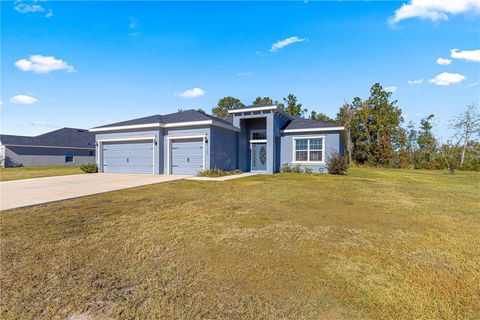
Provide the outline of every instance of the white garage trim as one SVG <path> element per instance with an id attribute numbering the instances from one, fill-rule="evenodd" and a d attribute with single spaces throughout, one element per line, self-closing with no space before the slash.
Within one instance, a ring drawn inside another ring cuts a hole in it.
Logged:
<path id="1" fill-rule="evenodd" d="M 167 136 L 167 174 L 171 174 L 172 170 L 170 156 L 171 158 L 171 140 L 179 140 L 202 139 L 203 145 L 203 159 L 202 164 L 203 170 L 205 170 L 206 158 L 206 151 L 205 140 L 207 136 L 206 134 L 198 134 L 200 135 L 196 135 L 174 136 Z"/>
<path id="2" fill-rule="evenodd" d="M 97 158 L 98 167 L 101 168 L 101 169 L 103 173 L 103 152 L 104 152 L 103 148 L 103 144 L 106 142 L 122 142 L 135 141 L 152 140 L 152 175 L 156 174 L 155 173 L 155 150 L 156 136 L 142 136 L 138 137 L 115 138 L 99 139 L 98 138 L 97 143 L 98 143 Z"/>

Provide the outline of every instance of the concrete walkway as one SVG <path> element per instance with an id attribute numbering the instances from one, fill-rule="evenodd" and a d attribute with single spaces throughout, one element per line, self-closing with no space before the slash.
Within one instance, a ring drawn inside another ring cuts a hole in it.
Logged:
<path id="1" fill-rule="evenodd" d="M 219 177 L 190 177 L 186 178 L 187 180 L 191 180 L 210 181 L 224 181 L 241 178 L 254 175 L 257 175 L 258 173 L 251 172 L 248 172 L 239 174 L 233 175 L 231 175 Z"/>
<path id="2" fill-rule="evenodd" d="M 61 176 L 39 178 L 0 182 L 0 210 L 4 210 L 34 205 L 79 197 L 134 187 L 176 180 L 182 179 L 188 176 L 172 175 L 156 175 L 124 174 L 99 173 L 95 174 L 85 174 Z"/>

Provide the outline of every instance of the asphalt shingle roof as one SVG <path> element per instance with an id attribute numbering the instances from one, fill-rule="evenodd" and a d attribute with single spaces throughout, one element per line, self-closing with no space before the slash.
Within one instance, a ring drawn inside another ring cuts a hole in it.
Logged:
<path id="1" fill-rule="evenodd" d="M 297 129 L 318 128 L 322 128 L 339 127 L 336 125 L 330 124 L 314 120 L 308 119 L 299 118 L 297 117 L 292 120 L 284 129 Z"/>
<path id="2" fill-rule="evenodd" d="M 31 145 L 36 146 L 69 147 L 74 148 L 95 148 L 95 135 L 87 130 L 86 129 L 70 128 L 63 128 L 36 136 L 0 135 L 0 142 L 4 145 L 23 145 L 27 146 Z"/>
<path id="3" fill-rule="evenodd" d="M 124 121 L 101 126 L 94 128 L 104 128 L 120 126 L 135 125 L 157 123 L 162 123 L 166 124 L 171 123 L 188 122 L 195 121 L 214 120 L 228 125 L 232 124 L 228 122 L 207 114 L 191 109 L 192 110 L 181 111 L 169 114 L 163 115 L 155 115 Z"/>

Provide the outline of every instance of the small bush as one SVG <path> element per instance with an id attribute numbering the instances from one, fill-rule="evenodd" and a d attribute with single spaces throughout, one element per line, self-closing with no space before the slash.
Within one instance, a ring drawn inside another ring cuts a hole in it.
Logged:
<path id="1" fill-rule="evenodd" d="M 294 165 L 293 165 L 286 163 L 280 167 L 280 172 L 283 173 L 302 173 L 303 171 L 301 167 L 298 164 Z"/>
<path id="2" fill-rule="evenodd" d="M 312 168 L 306 167 L 303 169 L 303 173 L 306 174 L 310 174 L 310 175 L 314 173 L 314 170 Z"/>
<path id="3" fill-rule="evenodd" d="M 88 163 L 88 164 L 81 165 L 80 168 L 83 172 L 88 173 L 97 173 L 98 171 L 98 166 L 96 164 L 92 163 Z"/>
<path id="4" fill-rule="evenodd" d="M 216 168 L 213 169 L 205 170 L 198 173 L 198 176 L 205 177 L 219 177 L 231 175 L 240 174 L 242 173 L 242 171 L 237 169 L 237 170 L 224 171 L 224 170 Z"/>
<path id="5" fill-rule="evenodd" d="M 341 175 L 345 175 L 347 173 L 348 167 L 348 163 L 344 156 L 338 153 L 334 153 L 336 154 L 331 155 L 327 162 L 328 173 L 331 174 Z"/>

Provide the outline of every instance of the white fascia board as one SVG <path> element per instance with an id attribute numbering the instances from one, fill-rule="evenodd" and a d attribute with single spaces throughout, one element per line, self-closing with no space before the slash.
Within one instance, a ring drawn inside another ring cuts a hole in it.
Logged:
<path id="1" fill-rule="evenodd" d="M 103 132 L 110 131 L 127 130 L 134 129 L 155 128 L 160 128 L 164 127 L 164 123 L 152 123 L 148 124 L 129 125 L 123 126 L 116 126 L 100 128 L 93 128 L 89 129 L 89 132 Z"/>
<path id="2" fill-rule="evenodd" d="M 240 129 L 232 126 L 215 121 L 211 120 L 203 120 L 199 121 L 182 122 L 162 124 L 164 123 L 156 123 L 135 125 L 121 126 L 108 127 L 102 128 L 93 128 L 88 130 L 91 132 L 103 132 L 125 130 L 143 129 L 150 128 L 167 128 L 186 127 L 207 125 L 211 125 L 234 131 L 240 131 Z"/>
<path id="3" fill-rule="evenodd" d="M 278 108 L 278 107 L 274 105 L 271 106 L 255 107 L 250 108 L 246 108 L 230 110 L 229 109 L 228 113 L 232 113 L 251 112 L 256 111 L 273 110 Z"/>
<path id="4" fill-rule="evenodd" d="M 90 147 L 92 148 L 82 147 L 76 147 L 58 146 L 50 146 L 32 145 L 20 145 L 10 144 L 6 144 L 1 146 L 12 147 L 20 147 L 39 148 L 48 148 L 67 149 L 77 149 L 90 150 L 94 150 L 95 148 L 95 146 Z"/>
<path id="5" fill-rule="evenodd" d="M 177 135 L 167 136 L 167 140 L 184 139 L 198 139 L 205 138 L 206 136 L 206 134 L 199 134 L 197 135 Z"/>
<path id="6" fill-rule="evenodd" d="M 342 126 L 340 127 L 336 127 L 318 128 L 313 128 L 295 129 L 287 129 L 280 131 L 283 133 L 293 133 L 312 132 L 333 131 L 344 130 L 344 127 Z"/>
<path id="7" fill-rule="evenodd" d="M 114 142 L 133 141 L 151 140 L 155 140 L 157 138 L 154 136 L 139 136 L 135 137 L 130 137 L 118 138 L 114 138 L 98 139 L 97 142 Z"/>

